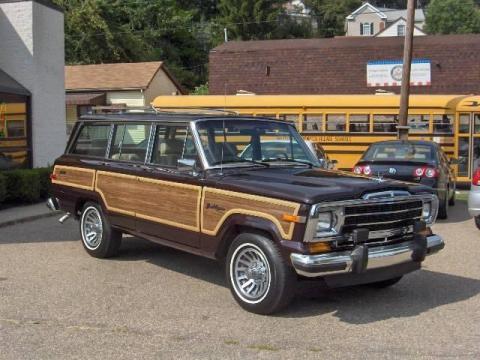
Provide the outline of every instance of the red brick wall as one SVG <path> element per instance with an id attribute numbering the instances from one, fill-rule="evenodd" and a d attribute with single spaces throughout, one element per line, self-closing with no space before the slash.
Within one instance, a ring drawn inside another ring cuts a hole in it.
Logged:
<path id="1" fill-rule="evenodd" d="M 233 94 L 240 89 L 262 94 L 365 94 L 374 93 L 376 88 L 369 88 L 366 84 L 366 65 L 369 60 L 394 60 L 402 58 L 403 46 L 403 38 L 343 38 L 328 39 L 288 40 L 230 42 L 213 49 L 210 54 L 210 65 L 209 85 L 211 94 Z M 431 60 L 431 86 L 416 86 L 411 88 L 412 93 L 443 94 L 463 94 L 480 93 L 480 35 L 415 36 L 413 58 L 426 58 Z M 399 93 L 401 87 L 386 87 L 383 89 Z M 267 77 L 266 66 L 270 66 L 270 73 Z"/>

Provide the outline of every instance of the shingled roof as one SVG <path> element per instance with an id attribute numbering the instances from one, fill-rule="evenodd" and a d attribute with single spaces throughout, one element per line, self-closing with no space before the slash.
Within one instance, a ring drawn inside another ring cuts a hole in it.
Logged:
<path id="1" fill-rule="evenodd" d="M 234 94 L 241 89 L 261 94 L 370 94 L 375 92 L 375 88 L 367 86 L 367 62 L 377 60 L 402 60 L 404 37 L 339 37 L 324 39 L 301 39 L 250 41 L 233 41 L 222 44 L 211 50 L 209 66 L 209 94 Z M 412 93 L 451 94 L 463 94 L 478 93 L 480 89 L 480 68 L 478 64 L 478 55 L 480 51 L 480 34 L 420 36 L 414 38 L 413 51 L 413 58 L 429 59 L 431 63 L 431 86 L 415 86 L 411 88 Z M 398 92 L 400 87 L 387 87 L 388 90 Z"/>
<path id="2" fill-rule="evenodd" d="M 118 63 L 86 65 L 79 65 L 65 66 L 65 87 L 67 91 L 93 91 L 132 90 L 144 90 L 147 88 L 158 71 L 162 70 L 182 93 L 181 86 L 166 68 L 163 62 L 158 61 L 156 62 Z"/>

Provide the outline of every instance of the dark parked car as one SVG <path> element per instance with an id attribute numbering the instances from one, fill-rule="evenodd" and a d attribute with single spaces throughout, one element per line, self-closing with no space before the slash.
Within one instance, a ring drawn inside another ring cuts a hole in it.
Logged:
<path id="1" fill-rule="evenodd" d="M 436 219 L 438 204 L 437 198 L 428 187 L 392 181 L 385 181 L 324 169 L 291 124 L 269 119 L 233 116 L 213 116 L 185 114 L 138 113 L 118 115 L 91 115 L 83 119 L 75 126 L 64 155 L 56 160 L 52 176 L 53 197 L 47 202 L 51 208 L 63 210 L 79 220 L 81 237 L 84 248 L 92 256 L 102 258 L 117 254 L 124 232 L 175 248 L 224 262 L 227 282 L 236 301 L 247 310 L 263 314 L 275 312 L 287 305 L 294 295 L 296 283 L 307 278 L 320 280 L 321 284 L 334 287 L 368 283 L 378 287 L 386 287 L 398 282 L 403 275 L 420 268 L 425 257 L 443 249 L 443 240 L 429 229 Z M 261 146 L 280 141 L 287 141 L 288 147 Z"/>
<path id="2" fill-rule="evenodd" d="M 367 149 L 353 169 L 354 174 L 361 174 L 369 176 L 388 178 L 422 184 L 433 188 L 439 199 L 439 208 L 438 217 L 444 219 L 448 217 L 448 205 L 455 205 L 455 195 L 456 185 L 454 172 L 451 167 L 453 161 L 449 160 L 439 145 L 436 142 L 411 140 L 406 141 L 394 140 L 374 143 Z"/>

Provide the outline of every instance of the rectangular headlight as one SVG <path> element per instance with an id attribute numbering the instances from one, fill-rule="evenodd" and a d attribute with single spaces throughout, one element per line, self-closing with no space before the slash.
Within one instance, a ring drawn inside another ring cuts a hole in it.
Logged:
<path id="1" fill-rule="evenodd" d="M 325 208 L 319 207 L 314 207 L 311 212 L 307 224 L 307 232 L 306 241 L 312 242 L 321 241 L 325 241 L 324 238 L 338 235 L 341 227 L 343 215 L 343 207 L 329 207 Z"/>

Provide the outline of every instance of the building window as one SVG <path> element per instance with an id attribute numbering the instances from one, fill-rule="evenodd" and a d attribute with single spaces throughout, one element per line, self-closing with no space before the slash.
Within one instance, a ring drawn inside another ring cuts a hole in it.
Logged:
<path id="1" fill-rule="evenodd" d="M 401 24 L 402 25 L 397 25 L 397 36 L 405 36 L 405 25 Z"/>
<path id="2" fill-rule="evenodd" d="M 367 36 L 375 35 L 374 34 L 374 23 L 360 23 L 360 35 Z"/>

